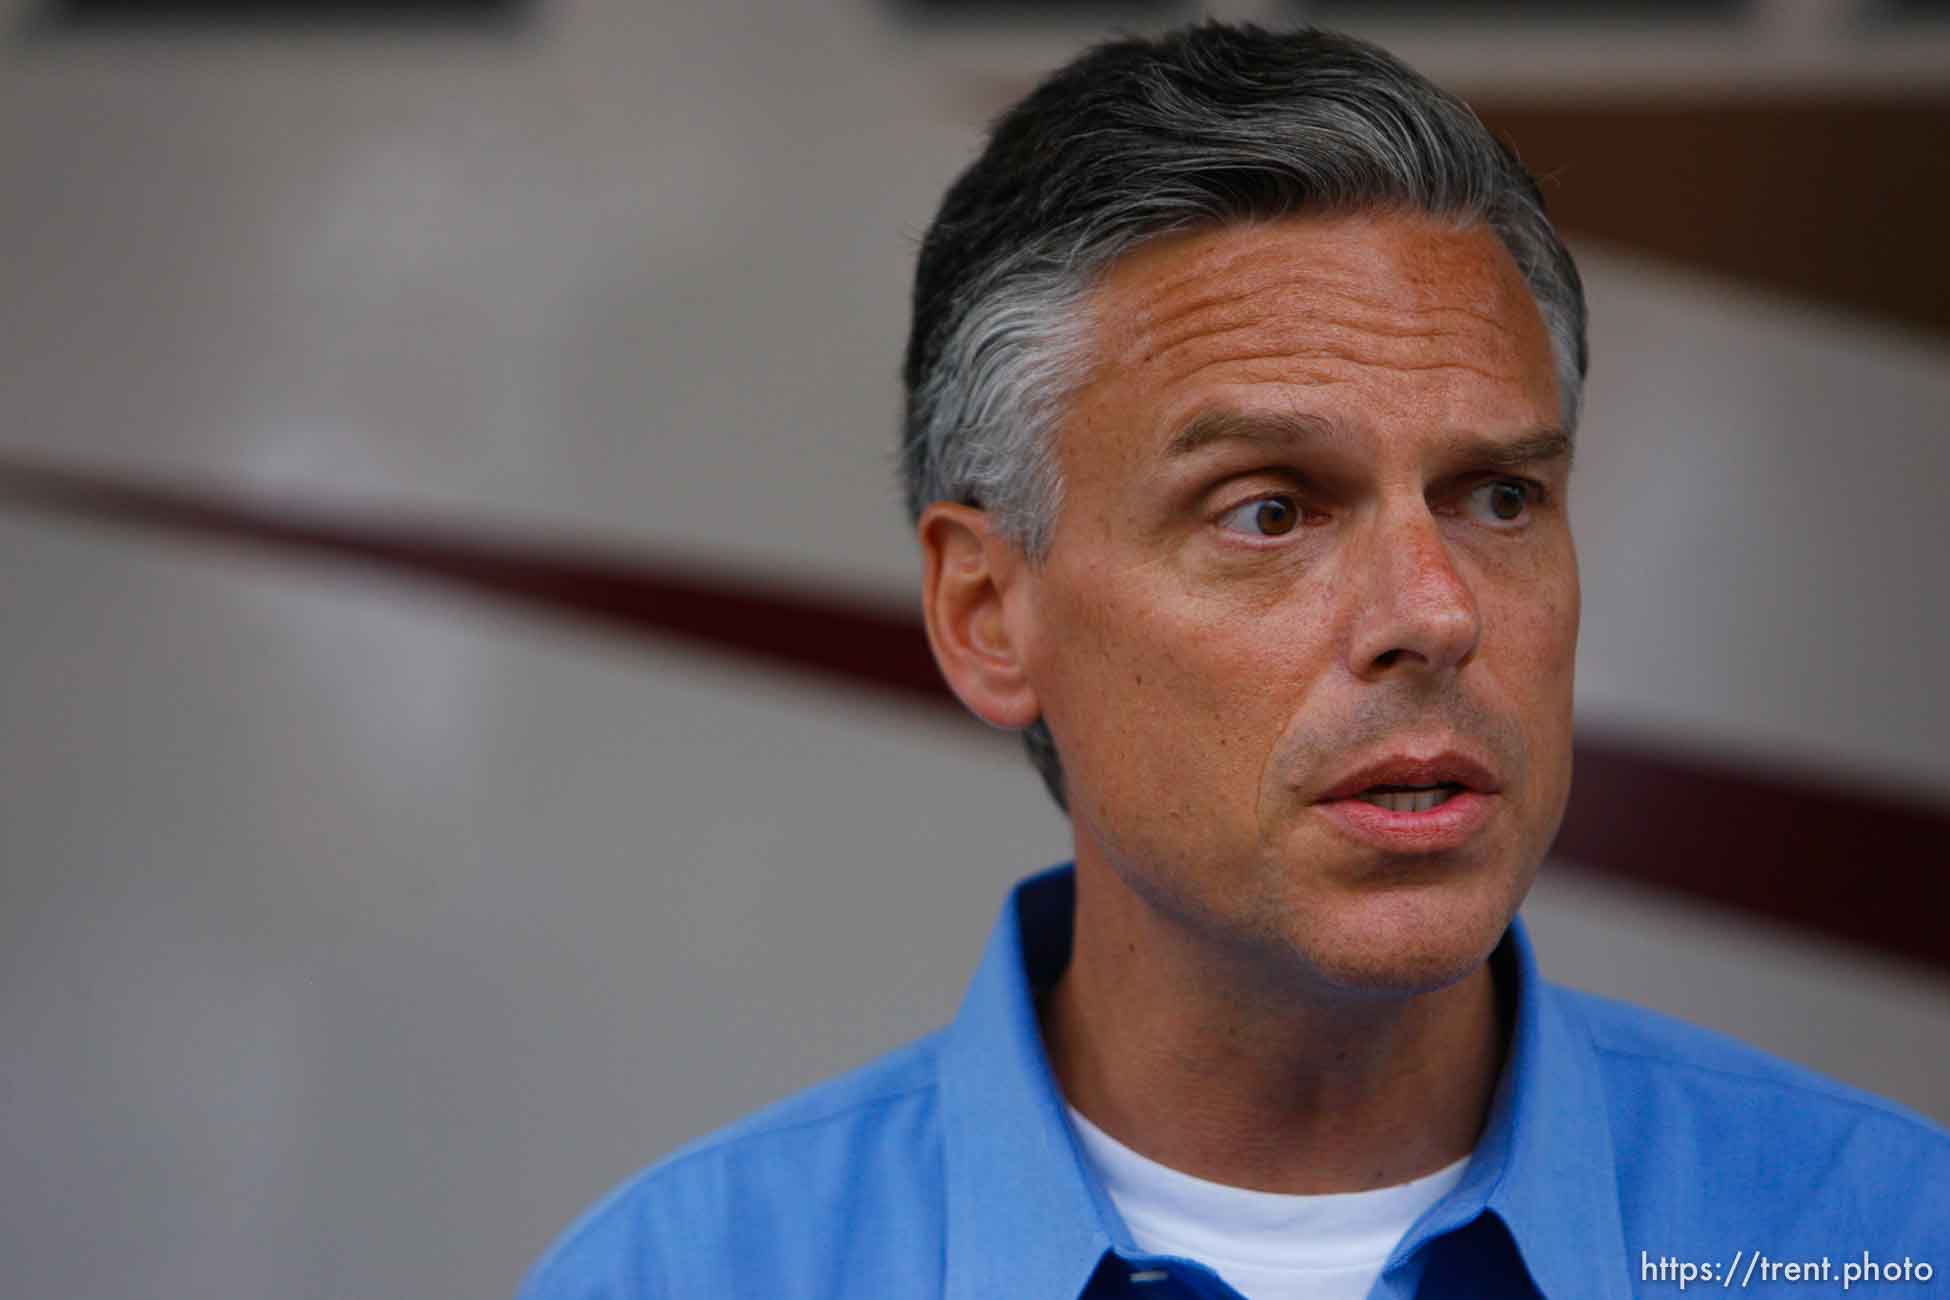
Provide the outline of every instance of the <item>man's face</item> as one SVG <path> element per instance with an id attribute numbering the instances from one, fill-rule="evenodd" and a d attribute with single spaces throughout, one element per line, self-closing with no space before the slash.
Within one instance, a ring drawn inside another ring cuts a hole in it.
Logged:
<path id="1" fill-rule="evenodd" d="M 1029 578 L 1028 674 L 1062 755 L 1080 862 L 1103 866 L 1155 916 L 1189 934 L 1336 991 L 1417 992 L 1453 983 L 1481 963 L 1513 916 L 1559 824 L 1569 787 L 1573 665 L 1580 593 L 1565 503 L 1569 463 L 1548 336 L 1519 272 L 1493 233 L 1401 214 L 1228 226 L 1154 241 L 1118 261 L 1092 295 L 1092 367 L 1058 434 L 1066 492 L 1047 562 Z M 1382 787 L 1441 787 L 1411 803 Z"/>

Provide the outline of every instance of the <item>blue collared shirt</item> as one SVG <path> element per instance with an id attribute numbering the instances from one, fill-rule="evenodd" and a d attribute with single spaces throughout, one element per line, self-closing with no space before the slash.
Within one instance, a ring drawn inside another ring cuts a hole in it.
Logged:
<path id="1" fill-rule="evenodd" d="M 1911 1112 L 1683 1023 L 1543 982 L 1520 922 L 1491 959 L 1515 1000 L 1511 1042 L 1486 1127 L 1460 1184 L 1408 1230 L 1370 1295 L 1377 1297 L 1673 1297 L 1697 1287 L 1796 1297 L 1841 1293 L 1916 1296 L 1950 1293 L 1950 1134 Z M 1041 1044 L 1034 998 L 1067 963 L 1074 899 L 1072 871 L 1060 867 L 1019 884 L 998 922 L 962 1009 L 949 1027 L 682 1148 L 613 1191 L 573 1225 L 533 1268 L 520 1300 L 679 1300 L 945 1297 L 949 1300 L 1235 1300 L 1237 1293 L 1200 1262 L 1139 1251 L 1082 1156 Z"/>

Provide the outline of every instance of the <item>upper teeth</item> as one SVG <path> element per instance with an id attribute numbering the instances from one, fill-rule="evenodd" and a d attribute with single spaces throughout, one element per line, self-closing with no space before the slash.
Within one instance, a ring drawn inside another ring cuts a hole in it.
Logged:
<path id="1" fill-rule="evenodd" d="M 1362 793 L 1357 797 L 1364 801 L 1389 810 L 1399 812 L 1419 812 L 1431 809 L 1446 801 L 1456 791 L 1450 787 L 1442 786 L 1428 789 L 1397 791 L 1378 791 Z"/>

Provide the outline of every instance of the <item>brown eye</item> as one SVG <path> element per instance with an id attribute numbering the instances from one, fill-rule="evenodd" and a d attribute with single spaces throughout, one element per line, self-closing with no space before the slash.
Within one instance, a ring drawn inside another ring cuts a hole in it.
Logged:
<path id="1" fill-rule="evenodd" d="M 1286 498 L 1270 498 L 1258 503 L 1255 513 L 1255 522 L 1260 532 L 1269 536 L 1283 535 L 1291 530 L 1297 521 L 1298 512 L 1291 500 Z"/>
<path id="2" fill-rule="evenodd" d="M 1533 502 L 1533 495 L 1529 485 L 1520 480 L 1502 479 L 1481 484 L 1471 492 L 1471 498 L 1488 516 L 1485 522 L 1515 524 L 1523 522 Z"/>
<path id="3" fill-rule="evenodd" d="M 1276 537 L 1286 535 L 1294 529 L 1300 519 L 1299 506 L 1291 495 L 1279 495 L 1249 501 L 1227 512 L 1221 519 L 1221 526 L 1231 530 L 1264 537 Z"/>

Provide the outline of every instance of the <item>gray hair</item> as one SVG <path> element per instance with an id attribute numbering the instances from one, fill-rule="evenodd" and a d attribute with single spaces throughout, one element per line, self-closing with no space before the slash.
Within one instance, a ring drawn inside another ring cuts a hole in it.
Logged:
<path id="1" fill-rule="evenodd" d="M 900 465 L 910 516 L 941 499 L 978 505 L 1034 564 L 1047 555 L 1062 495 L 1053 435 L 1086 364 L 1085 300 L 1101 274 L 1121 255 L 1160 235 L 1232 222 L 1365 211 L 1420 212 L 1494 230 L 1524 276 L 1550 336 L 1565 431 L 1576 429 L 1588 359 L 1583 291 L 1575 264 L 1549 222 L 1537 184 L 1516 156 L 1463 104 L 1375 45 L 1313 28 L 1286 33 L 1212 23 L 1099 45 L 1057 71 L 995 123 L 984 150 L 951 187 L 920 248 L 904 377 L 907 401 Z M 1041 719 L 1024 731 L 1025 745 L 1053 798 L 1066 807 L 1060 759 Z"/>

